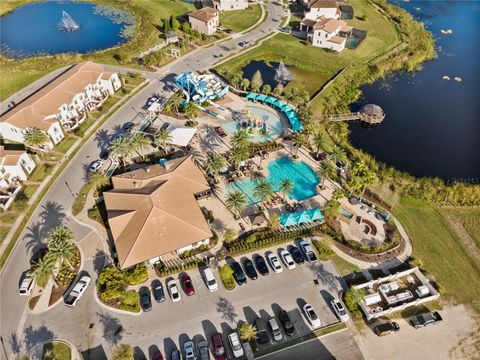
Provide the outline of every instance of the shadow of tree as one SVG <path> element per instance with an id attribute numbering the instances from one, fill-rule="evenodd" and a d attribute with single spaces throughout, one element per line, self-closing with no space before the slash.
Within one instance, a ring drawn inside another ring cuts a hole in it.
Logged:
<path id="1" fill-rule="evenodd" d="M 27 352 L 40 342 L 49 341 L 54 340 L 55 334 L 44 325 L 34 329 L 31 325 L 25 329 L 24 334 L 24 341 Z"/>
<path id="2" fill-rule="evenodd" d="M 103 331 L 102 337 L 110 344 L 116 345 L 120 342 L 123 337 L 122 333 L 124 330 L 119 319 L 114 317 L 109 314 L 105 312 L 100 312 L 102 313 L 97 313 L 98 318 L 99 316 L 99 321 L 102 325 Z"/>
<path id="3" fill-rule="evenodd" d="M 106 264 L 106 253 L 102 250 L 97 250 L 97 251 L 94 256 L 93 260 L 93 264 L 94 270 L 98 275 L 102 271 Z"/>
<path id="4" fill-rule="evenodd" d="M 327 270 L 323 264 L 312 264 L 314 265 L 309 265 L 309 267 L 312 272 L 316 277 L 318 281 L 319 281 L 330 291 L 335 293 L 339 290 L 340 285 L 336 276 Z"/>
<path id="5" fill-rule="evenodd" d="M 222 315 L 222 319 L 230 323 L 235 323 L 237 318 L 238 318 L 238 314 L 236 313 L 234 308 L 232 304 L 225 298 L 224 297 L 220 297 L 216 302 L 216 309 L 217 313 L 221 313 Z"/>
<path id="6" fill-rule="evenodd" d="M 20 353 L 21 348 L 21 344 L 19 343 L 17 335 L 12 333 L 9 341 L 12 352 L 17 355 Z"/>

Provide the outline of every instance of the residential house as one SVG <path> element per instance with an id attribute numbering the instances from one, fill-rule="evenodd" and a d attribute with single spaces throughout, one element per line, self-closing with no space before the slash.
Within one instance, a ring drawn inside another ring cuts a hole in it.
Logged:
<path id="1" fill-rule="evenodd" d="M 213 0 L 213 5 L 216 10 L 221 11 L 238 10 L 242 10 L 248 8 L 248 1 L 246 0 Z"/>
<path id="2" fill-rule="evenodd" d="M 341 13 L 338 5 L 335 0 L 310 0 L 307 6 L 307 10 L 304 17 L 305 19 L 316 20 L 321 17 L 339 19 Z"/>
<path id="3" fill-rule="evenodd" d="M 0 207 L 4 209 L 8 208 L 14 200 L 16 196 L 21 189 L 21 181 L 27 180 L 28 176 L 32 173 L 36 166 L 34 161 L 25 150 L 7 150 L 2 146 L 0 146 Z"/>
<path id="4" fill-rule="evenodd" d="M 204 34 L 209 35 L 213 34 L 217 31 L 219 24 L 219 11 L 210 7 L 206 7 L 195 11 L 189 14 L 189 22 L 192 29 Z"/>
<path id="5" fill-rule="evenodd" d="M 109 223 L 120 267 L 127 268 L 139 263 L 147 261 L 153 263 L 157 261 L 163 256 L 175 256 L 189 250 L 208 244 L 213 235 L 207 222 L 196 200 L 210 193 L 210 187 L 203 174 L 189 155 L 111 177 L 114 189 L 103 193 Z"/>
<path id="6" fill-rule="evenodd" d="M 42 147 L 50 149 L 64 138 L 63 130 L 69 131 L 75 128 L 86 119 L 86 114 L 98 107 L 111 95 L 121 87 L 121 81 L 117 74 L 105 70 L 103 65 L 96 64 L 92 62 L 85 62 L 74 66 L 4 114 L 0 118 L 0 135 L 6 140 L 23 143 L 25 134 L 32 128 L 36 128 L 44 132 L 50 139 Z"/>
<path id="7" fill-rule="evenodd" d="M 321 17 L 312 27 L 312 29 L 307 37 L 312 43 L 312 45 L 323 48 L 339 52 L 343 51 L 348 37 L 352 31 L 352 27 L 348 26 L 346 22 L 342 20 L 338 20 L 329 18 Z"/>

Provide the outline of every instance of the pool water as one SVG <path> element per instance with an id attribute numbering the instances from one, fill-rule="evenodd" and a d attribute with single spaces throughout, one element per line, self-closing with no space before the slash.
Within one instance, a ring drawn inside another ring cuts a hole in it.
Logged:
<path id="1" fill-rule="evenodd" d="M 284 129 L 281 118 L 280 118 L 279 114 L 272 110 L 265 109 L 260 107 L 250 106 L 246 108 L 250 110 L 251 114 L 259 120 L 262 121 L 266 121 L 268 125 L 267 130 L 265 134 L 259 132 L 249 138 L 250 142 L 264 142 L 272 140 L 278 138 L 282 133 Z M 241 124 L 235 120 L 232 119 L 222 124 L 222 125 L 225 130 L 229 135 L 233 135 L 235 132 L 241 128 Z"/>
<path id="2" fill-rule="evenodd" d="M 289 179 L 294 185 L 292 192 L 288 196 L 292 199 L 298 201 L 304 200 L 313 196 L 317 195 L 316 188 L 320 181 L 320 179 L 313 169 L 305 163 L 300 161 L 292 161 L 287 157 L 283 157 L 269 163 L 267 167 L 268 169 L 268 175 L 266 179 L 272 186 L 272 189 L 276 192 L 278 192 L 282 180 Z M 241 190 L 246 195 L 248 202 L 248 206 L 259 202 L 254 195 L 254 189 L 257 183 L 257 180 L 246 180 L 229 185 L 228 190 Z"/>

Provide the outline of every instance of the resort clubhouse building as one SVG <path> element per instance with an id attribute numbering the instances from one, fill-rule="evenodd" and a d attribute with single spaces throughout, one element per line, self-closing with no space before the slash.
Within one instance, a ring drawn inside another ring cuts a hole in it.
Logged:
<path id="1" fill-rule="evenodd" d="M 210 187 L 202 172 L 194 163 L 191 154 L 131 171 L 111 177 L 114 189 L 104 193 L 108 219 L 117 254 L 119 266 L 124 269 L 148 260 L 151 264 L 159 261 L 161 256 L 176 255 L 208 243 L 213 234 L 196 200 L 210 194 Z"/>

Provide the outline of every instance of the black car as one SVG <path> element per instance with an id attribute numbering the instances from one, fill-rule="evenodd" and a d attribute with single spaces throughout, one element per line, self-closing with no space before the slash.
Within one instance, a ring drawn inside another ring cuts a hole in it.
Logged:
<path id="1" fill-rule="evenodd" d="M 242 285 L 246 283 L 247 281 L 245 274 L 241 266 L 238 262 L 233 262 L 231 265 L 231 266 L 233 270 L 233 274 L 234 278 L 239 285 Z"/>
<path id="2" fill-rule="evenodd" d="M 152 308 L 151 297 L 149 288 L 144 286 L 145 287 L 140 288 L 139 293 L 140 299 L 140 303 L 141 307 L 144 312 L 150 311 Z"/>
<path id="3" fill-rule="evenodd" d="M 297 247 L 292 245 L 288 249 L 295 263 L 299 264 L 303 264 L 305 260 L 305 259 L 302 253 Z"/>
<path id="4" fill-rule="evenodd" d="M 107 150 L 102 150 L 100 154 L 100 159 L 105 160 L 107 160 L 109 157 L 109 151 Z"/>
<path id="5" fill-rule="evenodd" d="M 266 325 L 264 320 L 258 317 L 255 321 L 255 325 L 257 332 L 256 336 L 256 340 L 258 344 L 269 344 L 270 342 L 270 338 L 267 331 Z"/>
<path id="6" fill-rule="evenodd" d="M 161 284 L 160 280 L 154 280 L 152 283 L 152 290 L 155 301 L 159 303 L 165 301 L 165 296 L 162 284 Z"/>
<path id="7" fill-rule="evenodd" d="M 284 329 L 286 334 L 289 336 L 293 336 L 296 332 L 296 330 L 286 310 L 281 310 L 278 316 L 281 323 Z"/>
<path id="8" fill-rule="evenodd" d="M 265 275 L 264 276 L 269 274 L 269 270 L 264 258 L 262 256 L 258 255 L 254 258 L 254 260 L 255 264 L 258 271 L 261 275 Z"/>
<path id="9" fill-rule="evenodd" d="M 124 124 L 122 128 L 124 132 L 128 132 L 127 133 L 132 129 L 135 124 L 134 123 L 129 121 Z"/>
<path id="10" fill-rule="evenodd" d="M 388 322 L 375 326 L 374 331 L 377 336 L 382 336 L 390 334 L 399 331 L 400 327 L 399 326 L 396 322 Z"/>
<path id="11" fill-rule="evenodd" d="M 246 274 L 250 279 L 255 280 L 257 279 L 258 275 L 253 263 L 250 259 L 245 259 L 243 262 L 243 267 Z"/>

